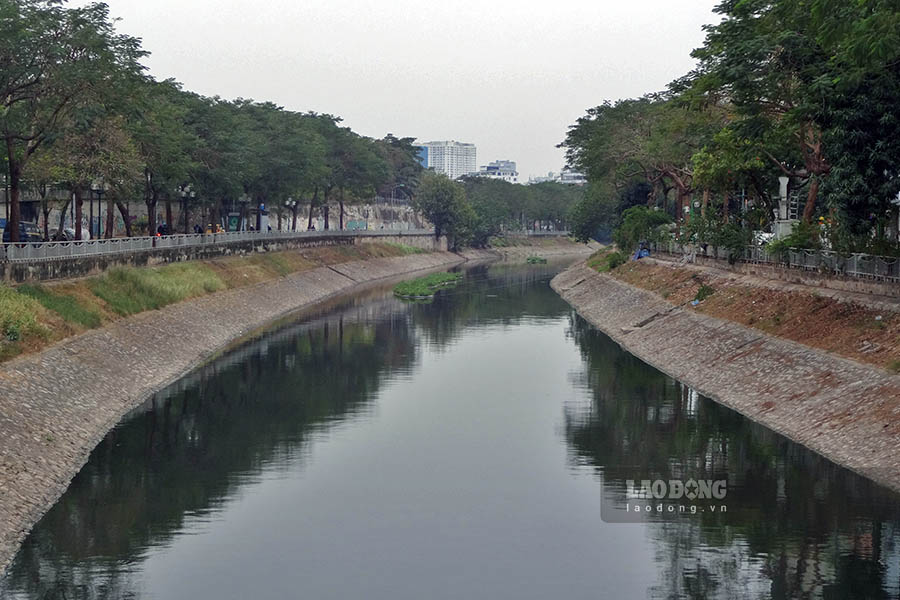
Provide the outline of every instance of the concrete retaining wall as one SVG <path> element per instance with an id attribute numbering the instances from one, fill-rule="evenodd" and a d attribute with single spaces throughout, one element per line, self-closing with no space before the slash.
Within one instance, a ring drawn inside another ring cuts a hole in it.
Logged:
<path id="1" fill-rule="evenodd" d="M 836 462 L 900 492 L 900 376 L 791 342 L 673 305 L 653 293 L 631 286 L 578 264 L 554 278 L 550 285 L 581 314 L 632 354 L 704 394 Z"/>
<path id="2" fill-rule="evenodd" d="M 202 260 L 232 255 L 243 255 L 258 252 L 272 252 L 321 246 L 351 245 L 362 243 L 398 243 L 434 251 L 447 251 L 447 238 L 437 239 L 431 235 L 397 233 L 399 235 L 357 236 L 325 236 L 251 240 L 170 248 L 157 248 L 151 250 L 102 255 L 55 259 L 32 262 L 0 262 L 0 281 L 19 283 L 32 282 L 97 275 L 110 268 L 122 266 L 150 266 L 183 261 Z"/>
<path id="3" fill-rule="evenodd" d="M 425 269 L 445 268 L 463 261 L 461 256 L 440 252 L 352 262 L 316 269 L 255 286 L 226 291 L 141 314 L 62 342 L 38 354 L 25 356 L 0 366 L 0 522 L 0 574 L 6 568 L 23 538 L 39 518 L 56 501 L 85 462 L 94 447 L 122 416 L 154 393 L 177 380 L 231 342 L 297 310 L 353 289 L 358 284 Z"/>

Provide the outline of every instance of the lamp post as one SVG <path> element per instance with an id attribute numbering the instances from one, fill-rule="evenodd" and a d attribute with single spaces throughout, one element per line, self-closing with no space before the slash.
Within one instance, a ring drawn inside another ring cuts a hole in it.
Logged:
<path id="1" fill-rule="evenodd" d="M 400 188 L 406 188 L 406 184 L 396 184 L 391 189 L 391 217 L 394 218 L 395 216 L 395 191 Z M 390 228 L 393 229 L 393 223 Z"/>
<path id="2" fill-rule="evenodd" d="M 102 237 L 102 221 L 101 217 L 102 209 L 102 201 L 103 193 L 109 189 L 102 176 L 91 183 L 91 191 L 97 195 L 98 200 L 97 221 L 98 219 L 97 238 Z M 94 228 L 93 221 L 94 217 L 93 210 L 93 195 L 90 202 L 89 213 L 90 224 L 89 227 L 90 238 L 94 240 Z M 81 223 L 73 223 L 73 229 L 76 227 L 81 228 Z"/>
<path id="3" fill-rule="evenodd" d="M 189 223 L 187 209 L 187 204 L 189 200 L 193 201 L 196 196 L 196 194 L 192 187 L 192 184 L 185 184 L 179 188 L 179 192 L 182 204 L 182 217 L 184 222 L 183 227 L 183 233 L 188 235 L 189 231 L 188 229 Z"/>
<path id="4" fill-rule="evenodd" d="M 291 231 L 296 231 L 297 218 L 296 209 L 297 203 L 292 197 L 288 197 L 288 198 L 285 204 L 291 211 L 292 215 L 292 220 Z"/>
<path id="5" fill-rule="evenodd" d="M 247 212 L 247 208 L 251 199 L 247 194 L 243 194 L 237 199 L 241 207 L 238 228 L 239 231 L 243 231 L 246 230 L 245 220 Z"/>

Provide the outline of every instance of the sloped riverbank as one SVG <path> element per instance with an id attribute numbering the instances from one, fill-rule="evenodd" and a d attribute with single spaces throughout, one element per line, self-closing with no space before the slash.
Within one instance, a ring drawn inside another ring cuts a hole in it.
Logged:
<path id="1" fill-rule="evenodd" d="M 580 262 L 554 278 L 550 285 L 585 318 L 634 355 L 702 393 L 838 463 L 895 490 L 900 490 L 900 419 L 900 376 L 727 321 L 701 314 L 685 306 L 674 306 L 658 295 L 597 272 Z"/>
<path id="2" fill-rule="evenodd" d="M 257 285 L 228 290 L 136 315 L 63 341 L 39 353 L 20 357 L 0 366 L 0 522 L 0 574 L 5 570 L 23 538 L 44 512 L 55 502 L 87 459 L 92 449 L 124 414 L 157 391 L 180 378 L 232 342 L 280 318 L 372 281 L 424 270 L 449 267 L 465 260 L 445 251 L 347 262 L 308 270 Z"/>

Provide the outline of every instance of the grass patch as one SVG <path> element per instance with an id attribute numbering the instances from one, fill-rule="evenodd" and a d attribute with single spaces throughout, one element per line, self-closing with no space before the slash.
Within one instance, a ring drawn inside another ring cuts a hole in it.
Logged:
<path id="1" fill-rule="evenodd" d="M 384 242 L 384 245 L 396 249 L 399 253 L 399 255 L 404 255 L 421 254 L 428 252 L 424 249 L 400 243 L 388 242 Z"/>
<path id="2" fill-rule="evenodd" d="M 537 256 L 530 256 L 525 260 L 529 264 L 547 264 L 547 259 L 543 257 Z"/>
<path id="3" fill-rule="evenodd" d="M 616 251 L 600 250 L 591 256 L 587 262 L 588 266 L 598 272 L 608 272 L 613 270 L 626 263 L 628 259 L 621 253 Z"/>
<path id="4" fill-rule="evenodd" d="M 190 298 L 221 290 L 226 288 L 225 282 L 207 266 L 195 263 L 189 264 L 176 264 L 158 268 L 120 268 L 112 269 L 106 274 L 95 279 L 90 285 L 91 291 L 106 302 L 113 311 L 124 316 L 135 314 L 147 310 L 155 309 Z"/>
<path id="5" fill-rule="evenodd" d="M 40 335 L 44 333 L 44 328 L 38 324 L 37 318 L 41 308 L 40 303 L 33 298 L 20 294 L 13 289 L 0 285 L 0 341 L 17 342 L 30 335 Z"/>
<path id="6" fill-rule="evenodd" d="M 715 292 L 714 288 L 703 283 L 698 290 L 694 300 L 701 302 L 712 296 Z"/>
<path id="7" fill-rule="evenodd" d="M 412 280 L 401 282 L 394 287 L 394 294 L 402 298 L 425 298 L 433 296 L 439 289 L 456 284 L 462 277 L 462 273 L 435 273 Z"/>
<path id="8" fill-rule="evenodd" d="M 101 323 L 101 317 L 98 313 L 85 308 L 72 296 L 57 294 L 40 285 L 23 284 L 16 289 L 18 293 L 34 299 L 47 309 L 56 313 L 66 321 L 80 325 L 87 328 L 97 328 Z"/>

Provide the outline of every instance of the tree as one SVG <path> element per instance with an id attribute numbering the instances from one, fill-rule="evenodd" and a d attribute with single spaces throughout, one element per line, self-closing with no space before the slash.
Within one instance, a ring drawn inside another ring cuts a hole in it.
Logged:
<path id="1" fill-rule="evenodd" d="M 474 219 L 473 210 L 466 197 L 464 186 L 449 179 L 446 175 L 429 172 L 424 173 L 420 181 L 417 195 L 413 199 L 412 206 L 433 224 L 436 238 L 446 235 L 451 239 L 451 248 L 461 241 Z"/>
<path id="2" fill-rule="evenodd" d="M 92 4 L 78 8 L 64 8 L 51 0 L 1 0 L 0 5 L 0 62 L 3 66 L 3 77 L 0 86 L 0 135 L 4 142 L 8 163 L 10 187 L 10 231 L 12 241 L 18 241 L 21 212 L 19 200 L 22 174 L 28 162 L 47 140 L 56 134 L 60 123 L 71 116 L 74 109 L 100 95 L 110 95 L 120 77 L 141 72 L 138 60 L 143 54 L 137 39 L 115 33 L 105 4 Z"/>

